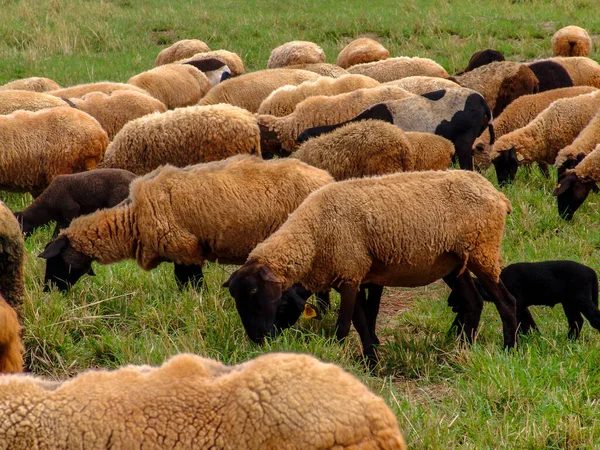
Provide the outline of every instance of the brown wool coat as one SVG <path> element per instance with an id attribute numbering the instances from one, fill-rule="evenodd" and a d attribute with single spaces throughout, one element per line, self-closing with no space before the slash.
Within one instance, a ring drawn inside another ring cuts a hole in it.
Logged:
<path id="1" fill-rule="evenodd" d="M 588 154 L 575 168 L 568 172 L 574 171 L 580 179 L 587 181 L 591 181 L 600 182 L 600 144 L 598 144 L 593 151 Z"/>
<path id="2" fill-rule="evenodd" d="M 438 77 L 422 76 L 412 76 L 384 83 L 386 85 L 399 87 L 408 91 L 414 94 L 421 95 L 430 92 L 443 89 L 462 87 L 458 84 L 448 79 Z"/>
<path id="3" fill-rule="evenodd" d="M 300 69 L 310 71 L 316 73 L 320 75 L 334 78 L 338 78 L 344 75 L 350 74 L 345 70 L 337 65 L 333 64 L 323 63 L 315 63 L 313 64 L 302 64 L 287 66 L 288 69 Z"/>
<path id="4" fill-rule="evenodd" d="M 208 45 L 202 41 L 197 39 L 184 39 L 176 42 L 170 46 L 160 51 L 155 60 L 155 67 L 176 62 L 199 53 L 209 52 L 210 50 Z"/>
<path id="5" fill-rule="evenodd" d="M 315 43 L 306 41 L 290 41 L 273 49 L 267 63 L 267 69 L 280 68 L 288 66 L 301 64 L 324 63 L 326 58 L 323 49 Z"/>
<path id="6" fill-rule="evenodd" d="M 90 83 L 73 86 L 51 91 L 47 93 L 62 98 L 79 98 L 91 92 L 102 92 L 108 94 L 118 90 L 134 90 L 146 95 L 150 94 L 146 90 L 126 83 L 104 82 L 99 82 L 95 83 Z"/>
<path id="7" fill-rule="evenodd" d="M 16 311 L 3 299 L 2 295 L 0 295 L 0 374 L 11 373 L 18 373 L 23 371 L 23 356 L 24 348 L 20 336 L 21 328 Z"/>
<path id="8" fill-rule="evenodd" d="M 397 57 L 373 62 L 353 65 L 347 69 L 349 73 L 366 75 L 373 78 L 382 83 L 391 81 L 411 76 L 428 76 L 445 78 L 449 76 L 444 68 L 433 60 L 426 58 L 412 57 Z"/>
<path id="9" fill-rule="evenodd" d="M 579 158 L 582 153 L 584 157 L 590 154 L 600 142 L 600 108 L 595 115 L 585 128 L 582 130 L 572 143 L 559 151 L 555 161 L 555 165 L 558 169 L 569 159 L 573 160 Z"/>
<path id="10" fill-rule="evenodd" d="M 572 57 L 589 57 L 592 47 L 592 41 L 586 30 L 577 26 L 567 26 L 556 31 L 553 36 L 551 41 L 553 56 Z"/>
<path id="11" fill-rule="evenodd" d="M 68 106 L 68 104 L 63 100 L 52 95 L 38 92 L 21 90 L 0 90 L 0 115 L 5 115 L 10 114 L 17 110 L 37 111 L 42 109 L 60 106 Z"/>
<path id="12" fill-rule="evenodd" d="M 600 88 L 600 64 L 594 60 L 590 58 L 582 56 L 574 56 L 572 57 L 556 57 L 548 58 L 549 60 L 557 62 L 566 69 L 573 82 L 574 85 L 579 86 L 586 85 Z"/>
<path id="13" fill-rule="evenodd" d="M 29 77 L 31 78 L 20 79 L 9 82 L 4 85 L 0 86 L 0 90 L 23 90 L 39 92 L 45 92 L 60 89 L 60 85 L 54 81 L 50 79 L 42 77 Z"/>
<path id="14" fill-rule="evenodd" d="M 351 42 L 341 50 L 337 58 L 336 64 L 345 69 L 358 64 L 368 63 L 387 59 L 390 55 L 389 51 L 380 43 L 370 38 L 360 38 Z"/>
<path id="15" fill-rule="evenodd" d="M 8 207 L 0 200 L 0 295 L 12 306 L 18 309 L 20 312 L 24 297 L 24 271 L 23 267 L 25 254 L 23 236 L 18 221 Z M 1 323 L 0 326 L 0 335 L 2 328 Z"/>

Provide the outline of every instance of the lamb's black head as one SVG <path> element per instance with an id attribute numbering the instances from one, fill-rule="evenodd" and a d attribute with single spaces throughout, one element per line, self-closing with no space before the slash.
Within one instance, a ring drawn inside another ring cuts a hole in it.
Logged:
<path id="1" fill-rule="evenodd" d="M 594 181 L 585 181 L 578 177 L 576 173 L 572 171 L 566 171 L 559 177 L 557 186 L 552 195 L 557 196 L 558 209 L 559 215 L 566 220 L 571 220 L 574 214 L 585 200 L 591 190 L 598 193 L 598 189 Z"/>
<path id="2" fill-rule="evenodd" d="M 48 292 L 53 284 L 60 290 L 64 292 L 69 290 L 83 275 L 87 274 L 94 275 L 91 268 L 92 258 L 84 254 L 73 249 L 67 237 L 63 235 L 49 243 L 39 257 L 46 259 L 46 269 L 44 281 L 45 283 L 44 290 Z"/>
<path id="3" fill-rule="evenodd" d="M 249 261 L 239 269 L 231 275 L 229 279 L 223 286 L 228 288 L 236 303 L 236 307 L 249 338 L 256 343 L 262 343 L 265 337 L 272 332 L 276 323 L 277 315 L 282 296 L 281 282 L 266 265 L 253 261 Z"/>
<path id="4" fill-rule="evenodd" d="M 521 164 L 516 149 L 513 147 L 505 151 L 498 151 L 499 155 L 492 161 L 496 170 L 497 177 L 499 185 L 504 185 L 513 181 L 516 175 L 518 169 Z"/>
<path id="5" fill-rule="evenodd" d="M 574 169 L 585 157 L 586 156 L 582 153 L 578 153 L 577 157 L 569 157 L 559 166 L 557 170 L 558 174 L 559 179 L 566 171 L 570 169 Z"/>

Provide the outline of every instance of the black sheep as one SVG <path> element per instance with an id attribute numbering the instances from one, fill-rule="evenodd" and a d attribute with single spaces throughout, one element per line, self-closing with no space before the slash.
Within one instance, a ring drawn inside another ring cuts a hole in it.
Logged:
<path id="1" fill-rule="evenodd" d="M 528 309 L 531 305 L 544 305 L 552 307 L 559 303 L 562 305 L 569 324 L 568 338 L 577 339 L 584 322 L 582 315 L 590 322 L 591 326 L 600 331 L 600 312 L 598 308 L 598 280 L 595 271 L 589 267 L 573 261 L 563 260 L 531 263 L 518 263 L 507 266 L 501 273 L 500 278 L 508 290 L 516 298 L 517 312 L 517 322 L 522 333 L 528 333 L 531 329 L 539 330 Z M 464 322 L 464 313 L 461 308 L 462 302 L 453 290 L 448 299 L 448 303 L 457 314 L 453 327 L 458 327 L 459 332 Z M 488 294 L 479 281 L 475 279 L 475 285 L 484 300 L 490 301 Z"/>
<path id="2" fill-rule="evenodd" d="M 536 62 L 529 64 L 529 68 L 533 71 L 539 82 L 539 92 L 543 92 L 548 90 L 575 86 L 567 70 L 559 64 L 553 61 L 544 60 L 542 61 Z"/>
<path id="3" fill-rule="evenodd" d="M 439 135 L 451 141 L 455 147 L 455 154 L 458 159 L 461 169 L 473 170 L 473 152 L 472 147 L 475 140 L 482 132 L 486 121 L 490 131 L 490 144 L 494 143 L 493 121 L 491 111 L 483 97 L 478 93 L 472 90 L 464 88 L 450 88 L 431 92 L 418 96 L 373 105 L 354 118 L 340 124 L 327 126 L 314 127 L 303 131 L 298 138 L 298 142 L 303 142 L 309 139 L 334 130 L 348 123 L 368 119 L 382 120 L 391 123 L 405 131 L 415 131 L 426 132 Z"/>

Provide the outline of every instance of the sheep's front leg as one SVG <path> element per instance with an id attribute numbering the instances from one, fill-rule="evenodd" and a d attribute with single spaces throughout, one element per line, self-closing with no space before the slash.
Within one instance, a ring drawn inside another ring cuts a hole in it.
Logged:
<path id="1" fill-rule="evenodd" d="M 501 318 L 503 326 L 503 330 L 504 344 L 505 348 L 513 348 L 516 344 L 517 319 L 516 316 L 516 300 L 506 288 L 501 280 L 497 283 L 486 273 L 476 273 L 479 280 L 487 291 L 490 297 L 496 306 Z"/>
<path id="2" fill-rule="evenodd" d="M 371 337 L 376 344 L 379 345 L 379 340 L 376 335 L 376 320 L 378 315 L 382 293 L 383 293 L 383 286 L 378 285 L 374 284 L 370 284 L 367 286 L 368 290 L 368 297 L 364 307 L 367 320 Z"/>
<path id="3" fill-rule="evenodd" d="M 370 328 L 370 321 L 367 316 L 366 312 L 367 308 L 366 305 L 367 301 L 365 288 L 363 286 L 358 294 L 356 299 L 352 321 L 361 339 L 361 342 L 363 346 L 363 353 L 369 367 L 373 367 L 377 362 L 376 346 L 379 343 L 377 337 L 372 334 Z"/>
<path id="4" fill-rule="evenodd" d="M 517 324 L 521 333 L 525 334 L 529 333 L 531 329 L 537 331 L 538 329 L 537 325 L 527 307 L 521 308 L 523 309 L 517 308 Z"/>
<path id="5" fill-rule="evenodd" d="M 203 282 L 203 278 L 202 265 L 185 265 L 174 263 L 174 272 L 177 284 L 179 289 L 183 289 L 183 288 L 187 283 L 191 283 L 193 287 L 198 289 L 202 287 Z"/>
<path id="6" fill-rule="evenodd" d="M 358 293 L 357 289 L 353 285 L 345 284 L 339 288 L 341 299 L 340 308 L 336 325 L 336 336 L 339 341 L 343 341 L 348 334 L 349 333 L 357 297 Z"/>

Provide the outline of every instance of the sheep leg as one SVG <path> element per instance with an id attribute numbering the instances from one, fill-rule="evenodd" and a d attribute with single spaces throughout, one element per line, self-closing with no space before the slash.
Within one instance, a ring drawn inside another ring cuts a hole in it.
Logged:
<path id="1" fill-rule="evenodd" d="M 569 327 L 568 338 L 574 340 L 578 339 L 582 327 L 584 322 L 583 318 L 577 308 L 570 306 L 566 306 L 563 302 L 563 308 L 568 321 Z"/>
<path id="2" fill-rule="evenodd" d="M 483 308 L 483 300 L 479 294 L 475 286 L 472 277 L 467 269 L 455 281 L 454 287 L 457 291 L 457 297 L 461 303 L 457 305 L 458 309 L 457 320 L 458 330 L 467 343 L 471 344 L 475 339 L 478 326 Z"/>
<path id="3" fill-rule="evenodd" d="M 487 291 L 491 300 L 494 302 L 502 320 L 504 343 L 505 348 L 513 348 L 516 343 L 517 322 L 516 313 L 516 300 L 506 288 L 500 279 L 497 284 L 492 277 L 483 271 L 479 271 L 475 273 L 477 277 Z"/>
<path id="4" fill-rule="evenodd" d="M 363 354 L 369 367 L 373 367 L 377 362 L 376 347 L 379 343 L 375 336 L 375 341 L 371 333 L 369 321 L 367 317 L 366 308 L 367 299 L 366 298 L 366 290 L 361 288 L 356 298 L 354 310 L 352 317 L 352 322 L 360 337 L 363 348 Z"/>
<path id="5" fill-rule="evenodd" d="M 455 154 L 458 159 L 460 168 L 464 170 L 473 170 L 473 151 L 472 146 L 476 138 L 477 137 L 471 134 L 465 134 L 457 137 L 454 141 L 455 150 Z"/>
<path id="6" fill-rule="evenodd" d="M 549 177 L 549 173 L 548 164 L 540 161 L 537 163 L 540 170 L 546 179 L 550 178 Z"/>
<path id="7" fill-rule="evenodd" d="M 330 295 L 329 290 L 325 291 L 321 291 L 316 293 L 315 295 L 317 303 L 318 308 L 319 308 L 321 313 L 324 314 L 329 310 L 330 306 Z"/>
<path id="8" fill-rule="evenodd" d="M 174 263 L 174 272 L 178 288 L 182 290 L 187 283 L 191 283 L 192 286 L 197 289 L 201 287 L 203 283 L 203 278 L 202 265 L 185 265 Z"/>
<path id="9" fill-rule="evenodd" d="M 338 318 L 336 324 L 336 336 L 339 342 L 344 340 L 349 333 L 358 294 L 357 290 L 353 285 L 347 284 L 343 284 L 339 289 L 341 300 Z"/>
<path id="10" fill-rule="evenodd" d="M 538 331 L 538 327 L 530 313 L 527 307 L 517 308 L 517 323 L 519 330 L 522 334 L 526 334 L 532 330 Z"/>
<path id="11" fill-rule="evenodd" d="M 381 298 L 383 291 L 383 286 L 375 284 L 370 284 L 367 286 L 368 290 L 368 297 L 364 306 L 365 312 L 370 334 L 373 341 L 378 345 L 380 342 L 376 335 L 376 322 L 379 311 L 380 304 Z"/>
<path id="12" fill-rule="evenodd" d="M 587 297 L 580 301 L 573 304 L 578 304 L 579 310 L 584 317 L 589 321 L 591 326 L 599 331 L 600 331 L 600 312 L 595 304 Z"/>

